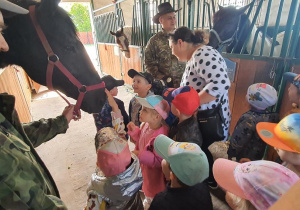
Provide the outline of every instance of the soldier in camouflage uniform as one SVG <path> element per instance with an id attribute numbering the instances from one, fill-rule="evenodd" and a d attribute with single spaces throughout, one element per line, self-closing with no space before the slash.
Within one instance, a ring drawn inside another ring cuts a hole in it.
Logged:
<path id="1" fill-rule="evenodd" d="M 73 118 L 74 106 L 70 106 L 65 109 L 62 115 L 52 119 L 44 119 L 26 124 L 21 124 L 15 109 L 15 97 L 2 92 L 0 95 L 0 182 L 0 209 L 66 209 L 66 207 L 60 199 L 58 190 L 48 170 L 38 155 L 34 148 L 51 139 L 60 133 L 65 133 L 68 128 L 68 124 Z M 0 8 L 13 12 L 23 14 L 29 13 L 28 11 L 11 3 L 0 0 Z M 9 48 L 2 34 L 0 32 L 0 51 L 8 51 Z M 0 10 L 0 31 L 2 31 L 4 24 L 2 13 Z"/>
<path id="2" fill-rule="evenodd" d="M 176 56 L 172 55 L 172 51 L 169 45 L 168 34 L 174 30 L 176 25 L 176 12 L 181 9 L 175 10 L 173 9 L 169 2 L 159 4 L 158 9 L 159 13 L 153 17 L 153 22 L 157 24 L 162 24 L 162 30 L 152 37 L 150 39 L 147 44 L 145 51 L 145 67 L 146 71 L 152 74 L 155 79 L 161 80 L 161 79 L 165 80 L 169 83 L 173 83 L 174 87 L 179 87 L 183 73 L 185 69 L 185 62 L 179 62 Z M 169 76 L 172 78 L 172 82 L 168 81 Z"/>

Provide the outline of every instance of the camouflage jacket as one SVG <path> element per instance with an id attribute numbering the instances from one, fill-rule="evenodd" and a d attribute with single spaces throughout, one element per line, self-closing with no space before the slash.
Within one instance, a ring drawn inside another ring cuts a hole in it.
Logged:
<path id="1" fill-rule="evenodd" d="M 256 127 L 257 123 L 261 122 L 265 122 L 278 123 L 279 119 L 278 113 L 262 112 L 258 112 L 250 110 L 242 115 L 238 121 L 235 128 L 230 140 L 230 143 L 228 151 L 228 158 L 236 157 L 237 162 L 242 158 L 248 158 L 253 161 L 254 160 L 261 160 L 264 154 L 265 147 L 266 145 L 264 141 L 260 139 L 259 135 L 257 134 Z"/>
<path id="2" fill-rule="evenodd" d="M 14 108 L 15 104 L 15 97 L 7 94 L 0 94 L 0 144 L 1 148 L 0 153 L 0 209 L 67 209 L 60 199 L 58 191 L 53 179 L 45 165 L 38 155 L 34 148 L 51 139 L 59 133 L 65 133 L 68 127 L 68 122 L 64 116 L 59 116 L 56 118 L 46 120 L 45 119 L 25 124 L 20 123 L 17 113 Z"/>
<path id="3" fill-rule="evenodd" d="M 172 51 L 169 45 L 168 37 L 166 32 L 160 31 L 155 35 L 151 37 L 147 44 L 145 51 L 145 70 L 153 75 L 154 79 L 161 79 L 166 76 L 172 76 L 173 78 L 174 87 L 179 87 L 182 76 L 185 69 L 185 62 L 179 62 L 176 56 L 172 55 Z"/>

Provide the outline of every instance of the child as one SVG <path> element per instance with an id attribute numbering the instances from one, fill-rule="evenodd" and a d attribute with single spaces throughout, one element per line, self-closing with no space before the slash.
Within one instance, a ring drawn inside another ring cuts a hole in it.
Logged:
<path id="1" fill-rule="evenodd" d="M 177 117 L 170 128 L 169 137 L 175 141 L 182 142 L 188 140 L 193 143 L 198 144 L 201 148 L 203 139 L 199 129 L 198 121 L 194 115 L 198 108 L 200 104 L 200 100 L 197 91 L 190 86 L 184 86 L 176 89 L 172 88 L 168 88 L 163 91 L 163 96 L 171 105 L 171 112 Z"/>
<path id="2" fill-rule="evenodd" d="M 288 92 L 289 99 L 293 105 L 293 109 L 290 111 L 290 115 L 292 113 L 300 113 L 300 74 L 298 75 L 294 73 L 290 72 L 285 72 L 283 76 L 284 80 L 285 80 L 291 83 L 289 87 Z"/>
<path id="3" fill-rule="evenodd" d="M 89 184 L 87 190 L 88 197 L 86 209 L 108 209 L 127 209 L 129 203 L 132 209 L 143 209 L 142 203 L 139 197 L 139 190 L 141 187 L 143 182 L 139 160 L 134 154 L 130 153 L 129 147 L 126 141 L 119 137 L 116 131 L 113 128 L 107 127 L 100 130 L 95 137 L 95 143 L 97 155 L 97 166 L 100 171 L 93 173 Z M 136 200 L 135 204 L 131 203 Z"/>
<path id="4" fill-rule="evenodd" d="M 300 75 L 290 72 L 287 72 L 283 74 L 283 80 L 284 80 L 291 83 L 288 89 L 288 96 L 289 100 L 292 104 L 292 109 L 287 112 L 285 116 L 286 116 L 293 113 L 300 113 Z M 279 163 L 281 161 L 278 157 L 279 157 L 277 152 L 273 147 L 269 147 L 267 153 L 267 160 L 273 160 L 277 162 L 278 160 L 279 159 Z"/>
<path id="5" fill-rule="evenodd" d="M 266 145 L 260 138 L 256 131 L 256 124 L 260 122 L 271 122 L 275 123 L 279 121 L 279 115 L 268 111 L 268 107 L 275 105 L 277 101 L 277 93 L 275 89 L 271 86 L 267 84 L 263 83 L 259 83 L 249 86 L 246 97 L 251 109 L 242 115 L 237 123 L 233 133 L 231 137 L 228 152 L 228 158 L 231 159 L 235 157 L 238 163 L 242 158 L 246 158 L 250 160 L 261 160 L 263 157 Z"/>
<path id="6" fill-rule="evenodd" d="M 138 72 L 133 69 L 128 70 L 128 75 L 133 79 L 133 83 L 132 85 L 134 92 L 135 93 L 136 93 L 138 97 L 143 98 L 154 94 L 151 90 L 153 82 L 153 78 L 152 75 L 146 72 Z M 141 105 L 135 97 L 133 97 L 130 102 L 129 107 L 129 121 L 133 122 L 136 126 L 140 126 L 139 115 L 139 110 L 140 112 L 142 106 Z"/>
<path id="7" fill-rule="evenodd" d="M 93 114 L 94 119 L 97 131 L 105 127 L 112 127 L 112 120 L 111 113 L 112 109 L 108 101 L 106 101 L 100 113 Z M 113 76 L 108 75 L 101 78 L 106 83 L 106 88 L 110 93 L 113 96 L 117 96 L 118 92 L 118 91 L 117 87 L 120 86 L 124 85 L 124 80 L 117 80 L 112 77 Z M 121 111 L 125 125 L 125 127 L 128 123 L 128 115 L 125 110 L 124 103 L 120 99 L 114 98 L 118 106 L 118 107 Z"/>
<path id="8" fill-rule="evenodd" d="M 144 205 L 145 209 L 148 209 L 153 198 L 157 194 L 165 189 L 165 180 L 162 172 L 161 165 L 162 160 L 153 147 L 154 141 L 158 134 L 163 134 L 167 135 L 169 130 L 167 126 L 163 120 L 167 118 L 169 111 L 169 105 L 161 96 L 154 95 L 144 98 L 136 97 L 138 101 L 142 106 L 142 110 L 140 112 L 140 122 L 143 122 L 140 128 L 136 126 L 132 121 L 127 125 L 128 129 L 128 133 L 135 143 L 136 145 L 134 152 L 138 157 L 140 161 L 141 165 L 144 182 L 143 183 L 142 189 L 145 195 Z"/>
<path id="9" fill-rule="evenodd" d="M 273 204 L 292 186 L 300 179 L 294 172 L 277 163 L 270 161 L 258 160 L 260 161 L 252 161 L 241 164 L 230 160 L 220 158 L 215 161 L 213 168 L 213 172 L 216 180 L 222 188 L 229 192 L 226 195 L 226 200 L 232 209 L 245 209 L 243 210 L 255 209 L 262 210 L 267 209 Z"/>
<path id="10" fill-rule="evenodd" d="M 278 124 L 274 123 L 270 123 L 262 122 L 257 124 L 257 131 L 261 138 L 268 144 L 274 147 L 280 157 L 282 161 L 286 161 L 282 164 L 288 168 L 293 171 L 300 176 L 300 113 L 295 113 L 287 116 L 281 120 Z"/>
<path id="11" fill-rule="evenodd" d="M 177 118 L 174 122 L 170 129 L 169 137 L 176 141 L 182 142 L 187 140 L 190 142 L 198 144 L 206 155 L 208 159 L 209 165 L 209 178 L 205 181 L 211 189 L 217 189 L 218 185 L 214 179 L 212 171 L 213 161 L 213 157 L 211 153 L 208 148 L 209 146 L 209 142 L 203 142 L 202 136 L 199 127 L 198 121 L 194 115 L 198 108 L 200 104 L 200 99 L 197 91 L 190 86 L 185 86 L 175 89 L 170 88 L 164 90 L 163 95 L 171 104 L 171 111 Z"/>
<path id="12" fill-rule="evenodd" d="M 197 144 L 185 142 L 176 142 L 163 135 L 159 135 L 154 142 L 154 147 L 158 154 L 163 158 L 162 167 L 166 178 L 171 180 L 167 185 L 166 190 L 156 195 L 151 204 L 150 210 L 162 209 L 160 210 L 169 209 L 175 210 L 190 209 L 199 209 L 208 210 L 213 209 L 209 191 L 206 185 L 202 183 L 208 176 L 209 170 L 208 161 L 204 153 Z"/>

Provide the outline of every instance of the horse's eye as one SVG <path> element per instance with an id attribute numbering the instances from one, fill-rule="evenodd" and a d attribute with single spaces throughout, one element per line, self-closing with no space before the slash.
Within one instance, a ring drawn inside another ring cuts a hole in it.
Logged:
<path id="1" fill-rule="evenodd" d="M 75 50 L 76 49 L 72 46 L 65 46 L 64 50 L 65 48 L 65 51 L 71 52 L 74 52 Z"/>

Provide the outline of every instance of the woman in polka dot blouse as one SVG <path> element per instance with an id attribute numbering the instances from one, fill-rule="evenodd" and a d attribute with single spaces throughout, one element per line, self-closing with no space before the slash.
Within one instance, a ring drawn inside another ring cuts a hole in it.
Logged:
<path id="1" fill-rule="evenodd" d="M 227 68 L 226 63 L 218 51 L 209 46 L 205 46 L 205 34 L 201 31 L 192 32 L 188 27 L 179 27 L 170 35 L 169 44 L 172 49 L 172 53 L 177 57 L 179 61 L 187 61 L 186 67 L 181 82 L 180 86 L 190 85 L 198 92 L 200 99 L 199 112 L 200 110 L 215 109 L 220 102 L 222 105 L 222 110 L 224 118 L 224 123 L 222 124 L 225 138 L 223 140 L 227 140 L 229 133 L 229 128 L 231 120 L 231 115 L 229 107 L 228 91 L 230 87 L 230 81 L 226 72 Z M 209 145 L 214 142 L 209 139 L 203 139 L 202 149 L 207 156 L 209 164 L 209 176 L 206 181 L 208 185 L 213 189 L 217 188 L 218 186 L 213 176 L 212 171 L 213 159 L 212 155 L 208 149 Z"/>
<path id="2" fill-rule="evenodd" d="M 231 115 L 229 107 L 228 92 L 230 85 L 230 81 L 227 74 L 227 67 L 224 60 L 218 51 L 211 47 L 205 45 L 205 35 L 203 31 L 198 31 L 192 32 L 188 27 L 178 27 L 170 36 L 169 43 L 173 54 L 181 61 L 187 61 L 186 67 L 181 82 L 180 86 L 190 85 L 199 93 L 200 99 L 200 105 L 199 110 L 214 109 L 219 104 L 221 99 L 223 115 L 225 119 L 223 126 L 224 134 L 225 138 L 222 140 L 227 140 L 229 132 L 229 128 L 231 119 Z"/>

